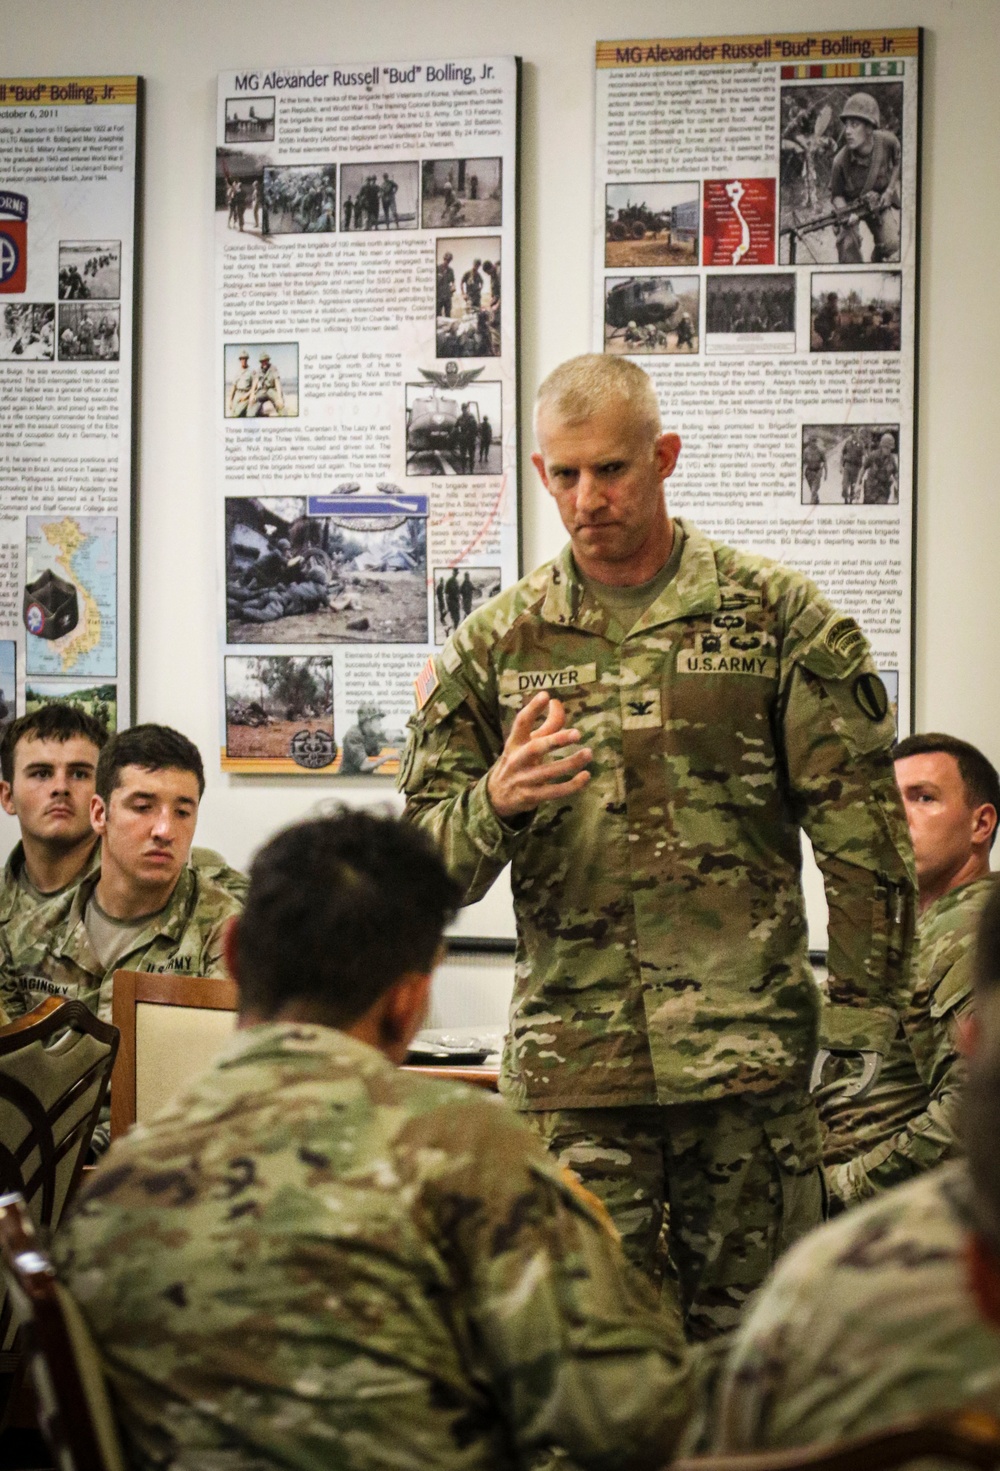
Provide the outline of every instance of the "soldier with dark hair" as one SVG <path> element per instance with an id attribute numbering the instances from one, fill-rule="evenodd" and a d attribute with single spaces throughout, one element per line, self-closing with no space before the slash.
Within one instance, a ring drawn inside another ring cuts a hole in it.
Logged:
<path id="1" fill-rule="evenodd" d="M 235 1471 L 324 1466 L 378 1471 L 389 1464 L 452 1471 L 520 1465 L 557 1446 L 586 1471 L 652 1471 L 669 1459 L 690 1403 L 690 1372 L 676 1323 L 628 1267 L 597 1203 L 552 1162 L 528 1129 L 477 1090 L 399 1070 L 428 1005 L 432 974 L 461 894 L 431 840 L 394 818 L 346 810 L 280 832 L 256 856 L 246 910 L 229 932 L 226 955 L 240 994 L 240 1028 L 220 1061 L 152 1121 L 118 1141 L 63 1223 L 55 1249 L 58 1272 L 78 1303 L 114 1387 L 116 1411 L 132 1467 L 213 1465 Z"/>

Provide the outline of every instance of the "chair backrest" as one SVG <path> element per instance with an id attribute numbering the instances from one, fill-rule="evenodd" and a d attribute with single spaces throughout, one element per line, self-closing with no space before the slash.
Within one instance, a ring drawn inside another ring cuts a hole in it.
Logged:
<path id="1" fill-rule="evenodd" d="M 21 1194 L 35 1223 L 48 1232 L 57 1225 L 67 1202 L 76 1187 L 107 1090 L 118 1046 L 117 1028 L 101 1021 L 81 1001 L 52 998 L 0 1030 L 0 1192 Z M 0 1356 L 11 1353 L 16 1332 L 7 1298 L 0 1298 Z M 12 1368 L 3 1358 L 0 1368 Z"/>
<path id="2" fill-rule="evenodd" d="M 38 1238 L 22 1198 L 14 1193 L 0 1196 L 0 1250 L 12 1302 L 21 1325 L 34 1380 L 40 1423 L 60 1471 L 126 1471 L 98 1353 L 76 1302 L 59 1282 Z"/>
<path id="3" fill-rule="evenodd" d="M 117 1138 L 136 1122 L 151 1117 L 188 1083 L 203 1073 L 226 1044 L 236 1024 L 237 987 L 230 979 L 119 970 L 114 973 L 112 1016 L 122 1038 L 113 1080 L 111 1099 L 111 1138 Z"/>

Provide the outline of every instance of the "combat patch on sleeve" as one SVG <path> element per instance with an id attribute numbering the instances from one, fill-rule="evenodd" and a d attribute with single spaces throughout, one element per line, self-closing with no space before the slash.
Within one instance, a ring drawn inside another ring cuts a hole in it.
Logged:
<path id="1" fill-rule="evenodd" d="M 847 661 L 855 657 L 866 649 L 865 637 L 853 618 L 841 617 L 827 625 L 818 641 L 836 658 Z"/>
<path id="2" fill-rule="evenodd" d="M 823 679 L 844 680 L 863 663 L 868 653 L 868 645 L 864 634 L 853 618 L 837 614 L 831 615 L 813 632 L 817 609 L 808 609 L 792 630 L 803 639 L 801 650 L 797 655 L 803 666 Z"/>
<path id="3" fill-rule="evenodd" d="M 873 722 L 879 722 L 885 718 L 889 708 L 889 699 L 884 683 L 878 675 L 872 672 L 866 672 L 859 675 L 853 682 L 853 694 L 855 702 L 864 715 Z"/>

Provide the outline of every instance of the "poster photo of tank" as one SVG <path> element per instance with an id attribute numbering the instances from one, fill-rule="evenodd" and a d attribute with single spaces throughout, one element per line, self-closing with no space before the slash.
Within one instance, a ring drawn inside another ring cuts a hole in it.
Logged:
<path id="1" fill-rule="evenodd" d="M 121 294 L 121 241 L 60 241 L 58 251 L 58 288 L 60 300 L 118 300 Z"/>
<path id="2" fill-rule="evenodd" d="M 297 343 L 262 343 L 246 341 L 224 345 L 224 414 L 227 419 L 283 419 L 297 417 L 299 412 L 299 368 Z"/>
<path id="3" fill-rule="evenodd" d="M 245 142 L 273 142 L 275 134 L 276 98 L 267 96 L 227 98 L 225 106 L 225 139 L 226 143 Z"/>
<path id="4" fill-rule="evenodd" d="M 813 352 L 899 352 L 901 345 L 901 273 L 897 271 L 870 271 L 845 273 L 811 273 L 811 310 L 810 347 Z"/>
<path id="5" fill-rule="evenodd" d="M 55 303 L 17 303 L 7 302 L 0 311 L 0 361 L 20 362 L 35 361 L 53 361 L 55 353 Z"/>
<path id="6" fill-rule="evenodd" d="M 635 182 L 606 185 L 605 216 L 605 266 L 615 268 L 674 266 L 697 266 L 699 257 L 699 184 L 690 182 Z"/>
<path id="7" fill-rule="evenodd" d="M 794 272 L 752 274 L 735 272 L 708 275 L 706 279 L 705 354 L 747 354 L 795 352 L 795 312 L 796 292 Z"/>
<path id="8" fill-rule="evenodd" d="M 434 373 L 424 370 L 425 382 L 406 384 L 406 457 L 407 475 L 433 475 L 444 476 L 469 475 L 493 476 L 502 474 L 502 388 L 499 382 L 477 381 L 478 370 L 465 374 Z"/>
<path id="9" fill-rule="evenodd" d="M 436 357 L 443 358 L 500 356 L 501 348 L 501 240 L 499 236 L 451 236 L 436 238 Z"/>
<path id="10" fill-rule="evenodd" d="M 900 261 L 903 82 L 864 80 L 850 82 L 791 85 L 781 87 L 779 264 L 856 264 Z"/>
<path id="11" fill-rule="evenodd" d="M 215 207 L 217 237 L 227 238 L 229 232 L 234 231 L 246 238 L 262 240 L 270 233 L 264 196 L 264 169 L 270 166 L 270 159 L 266 152 L 251 152 L 219 146 L 216 151 Z"/>
<path id="12" fill-rule="evenodd" d="M 263 196 L 261 227 L 263 234 L 333 233 L 337 229 L 336 163 L 300 165 L 265 166 L 263 170 Z"/>
<path id="13" fill-rule="evenodd" d="M 434 568 L 434 642 L 441 646 L 470 613 L 501 591 L 501 568 L 458 565 L 459 566 Z"/>
<path id="14" fill-rule="evenodd" d="M 449 229 L 499 227 L 502 223 L 502 159 L 498 157 L 425 160 L 422 165 L 421 223 L 424 229 Z"/>
<path id="15" fill-rule="evenodd" d="M 117 685 L 113 682 L 96 684 L 79 682 L 73 683 L 64 680 L 52 681 L 29 678 L 25 686 L 25 714 L 31 714 L 46 704 L 59 703 L 70 704 L 99 720 L 111 735 L 117 730 Z"/>
<path id="16" fill-rule="evenodd" d="M 363 494 L 359 484 L 351 483 L 324 497 L 230 498 L 226 500 L 227 639 L 230 644 L 319 643 L 426 643 L 428 637 L 427 588 L 427 497 L 405 495 L 392 485 Z"/>
<path id="17" fill-rule="evenodd" d="M 120 355 L 120 302 L 75 302 L 59 303 L 58 314 L 58 356 L 60 361 L 118 362 Z"/>
<path id="18" fill-rule="evenodd" d="M 696 354 L 699 350 L 699 278 L 695 276 L 659 276 L 605 277 L 605 352 L 622 355 L 665 354 Z"/>
<path id="19" fill-rule="evenodd" d="M 900 427 L 898 423 L 867 423 L 863 424 L 806 424 L 802 428 L 801 471 L 801 499 L 803 505 L 849 507 L 865 505 L 897 505 L 899 500 L 899 441 Z"/>
<path id="20" fill-rule="evenodd" d="M 271 656 L 227 656 L 225 660 L 226 754 L 229 759 L 293 761 L 308 768 L 321 769 L 331 766 L 337 753 L 334 731 L 333 692 L 333 662 L 331 656 Z"/>
<path id="21" fill-rule="evenodd" d="M 384 163 L 344 164 L 341 169 L 342 230 L 346 232 L 410 229 L 418 228 L 419 163 L 415 161 L 397 161 Z"/>

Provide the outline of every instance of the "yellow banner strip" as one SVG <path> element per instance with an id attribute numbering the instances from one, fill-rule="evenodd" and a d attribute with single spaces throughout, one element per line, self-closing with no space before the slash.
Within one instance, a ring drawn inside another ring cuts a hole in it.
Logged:
<path id="1" fill-rule="evenodd" d="M 139 79 L 135 75 L 109 77 L 39 78 L 0 78 L 0 107 L 42 107 L 76 105 L 82 106 L 103 105 L 136 105 Z"/>
<path id="2" fill-rule="evenodd" d="M 917 28 L 876 31 L 797 33 L 678 39 L 603 41 L 596 46 L 597 69 L 643 67 L 796 62 L 872 61 L 918 56 L 919 32 Z"/>

